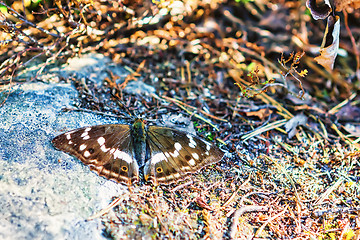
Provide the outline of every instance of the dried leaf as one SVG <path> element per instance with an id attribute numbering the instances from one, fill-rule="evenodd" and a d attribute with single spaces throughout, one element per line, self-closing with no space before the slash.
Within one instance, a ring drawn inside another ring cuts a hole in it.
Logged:
<path id="1" fill-rule="evenodd" d="M 260 119 L 264 119 L 270 115 L 273 111 L 269 109 L 265 108 L 263 108 L 256 111 L 252 111 L 246 112 L 243 113 L 248 117 L 252 117 L 254 116 L 259 118 Z"/>
<path id="2" fill-rule="evenodd" d="M 334 0 L 334 5 L 336 9 L 336 11 L 339 11 L 337 12 L 344 10 L 342 9 L 346 7 L 346 6 L 350 6 L 354 8 L 355 9 L 360 8 L 360 0 Z"/>
<path id="3" fill-rule="evenodd" d="M 323 2 L 319 3 L 319 1 L 313 0 L 307 0 L 306 5 L 309 9 L 310 10 L 312 15 L 315 20 L 322 19 L 324 19 L 329 16 L 329 15 L 333 10 L 329 0 L 324 0 Z M 360 8 L 360 0 L 336 0 L 332 1 L 334 2 L 335 11 L 339 12 L 343 10 L 345 7 L 349 6 L 355 9 Z"/>
<path id="4" fill-rule="evenodd" d="M 329 15 L 326 29 L 321 48 L 320 49 L 320 56 L 316 57 L 315 58 L 318 64 L 322 65 L 325 68 L 329 70 L 333 69 L 334 62 L 338 52 L 339 44 L 340 22 L 339 18 L 337 15 L 334 19 L 334 17 Z"/>
<path id="5" fill-rule="evenodd" d="M 336 113 L 336 117 L 337 117 L 339 121 L 343 121 L 360 123 L 360 107 L 355 105 L 348 104 L 343 107 Z"/>
<path id="6" fill-rule="evenodd" d="M 296 127 L 301 125 L 305 125 L 307 122 L 307 117 L 305 115 L 301 114 L 297 115 L 288 121 L 285 125 L 285 129 L 288 134 L 288 137 L 291 138 L 296 134 Z"/>

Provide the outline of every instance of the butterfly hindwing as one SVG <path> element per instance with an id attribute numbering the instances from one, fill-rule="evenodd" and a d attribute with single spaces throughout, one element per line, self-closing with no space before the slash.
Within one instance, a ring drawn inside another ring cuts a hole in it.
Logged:
<path id="1" fill-rule="evenodd" d="M 167 184 L 183 178 L 188 175 L 195 172 L 208 165 L 220 161 L 224 154 L 223 152 L 209 143 L 191 134 L 173 129 L 164 127 L 149 126 L 147 133 L 147 141 L 151 154 L 150 160 L 146 162 L 144 170 L 144 175 L 156 184 L 158 183 Z"/>
<path id="2" fill-rule="evenodd" d="M 117 124 L 109 124 L 77 129 L 73 131 L 62 134 L 54 138 L 52 142 L 54 146 L 58 149 L 68 153 L 80 159 L 84 164 L 89 165 L 92 170 L 97 172 L 99 175 L 122 183 L 129 184 L 138 180 L 139 176 L 139 167 L 133 155 L 133 144 L 130 127 L 129 125 Z"/>

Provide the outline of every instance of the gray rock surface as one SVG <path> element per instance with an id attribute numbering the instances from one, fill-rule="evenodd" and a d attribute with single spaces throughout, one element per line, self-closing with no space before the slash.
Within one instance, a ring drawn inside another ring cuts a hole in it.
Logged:
<path id="1" fill-rule="evenodd" d="M 87 112 L 61 112 L 64 107 L 73 108 L 77 93 L 75 89 L 69 84 L 26 83 L 10 90 L 11 94 L 2 92 L 0 96 L 0 102 L 6 101 L 0 108 L 0 239 L 4 240 L 11 239 L 104 239 L 103 232 L 103 226 L 99 220 L 85 221 L 89 217 L 98 212 L 110 203 L 112 197 L 122 195 L 127 188 L 98 176 L 76 159 L 62 152 L 55 150 L 51 144 L 52 138 L 59 134 L 76 128 L 98 124 L 117 123 L 119 119 L 113 119 Z"/>

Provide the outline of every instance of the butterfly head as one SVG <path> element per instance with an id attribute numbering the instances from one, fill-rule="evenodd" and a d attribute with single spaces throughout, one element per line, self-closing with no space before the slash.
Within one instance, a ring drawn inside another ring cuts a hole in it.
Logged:
<path id="1" fill-rule="evenodd" d="M 132 135 L 135 140 L 136 141 L 141 142 L 145 142 L 146 138 L 146 129 L 145 124 L 143 120 L 144 119 L 138 118 L 140 119 L 136 119 L 132 126 Z"/>

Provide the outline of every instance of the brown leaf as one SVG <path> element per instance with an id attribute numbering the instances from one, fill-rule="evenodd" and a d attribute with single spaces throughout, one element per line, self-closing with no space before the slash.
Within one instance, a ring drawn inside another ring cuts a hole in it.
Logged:
<path id="1" fill-rule="evenodd" d="M 252 111 L 244 112 L 245 115 L 249 117 L 250 117 L 254 116 L 259 118 L 260 119 L 264 119 L 270 115 L 273 111 L 269 109 L 265 108 L 261 108 L 263 109 L 260 109 L 256 111 Z"/>
<path id="2" fill-rule="evenodd" d="M 315 57 L 316 62 L 321 65 L 325 68 L 329 70 L 333 69 L 334 62 L 338 52 L 339 44 L 340 22 L 338 15 L 334 18 L 333 16 L 329 16 L 328 19 L 327 25 L 321 48 L 320 49 L 320 56 Z"/>
<path id="3" fill-rule="evenodd" d="M 327 18 L 332 11 L 334 11 L 334 10 L 331 5 L 329 0 L 318 1 L 316 0 L 306 0 L 306 5 L 310 11 L 312 15 L 315 20 Z M 360 0 L 333 0 L 334 8 L 335 6 L 335 11 L 340 12 L 341 11 L 346 7 L 349 6 L 355 9 L 360 8 Z"/>
<path id="4" fill-rule="evenodd" d="M 334 0 L 334 5 L 336 9 L 336 11 L 339 11 L 337 12 L 344 10 L 342 9 L 346 7 L 346 6 L 350 6 L 354 8 L 355 9 L 360 8 L 360 0 Z"/>

